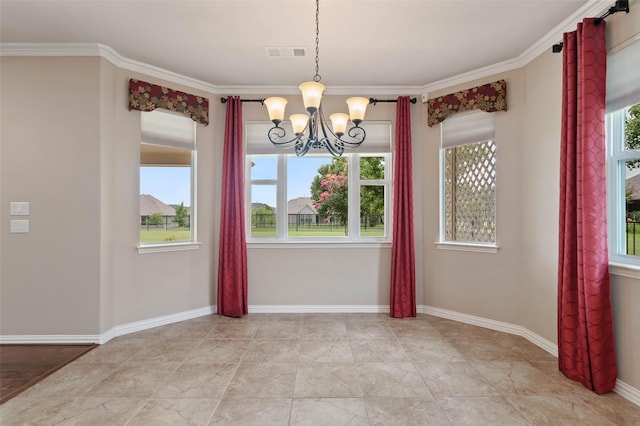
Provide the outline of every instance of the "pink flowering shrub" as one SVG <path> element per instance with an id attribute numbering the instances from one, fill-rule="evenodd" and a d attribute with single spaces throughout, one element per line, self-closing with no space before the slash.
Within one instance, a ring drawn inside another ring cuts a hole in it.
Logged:
<path id="1" fill-rule="evenodd" d="M 328 224 L 333 217 L 344 225 L 346 231 L 348 215 L 348 176 L 343 172 L 336 174 L 326 174 L 324 179 L 321 182 L 322 191 L 317 200 L 312 200 L 313 207 L 321 214 L 326 215 L 324 222 Z"/>

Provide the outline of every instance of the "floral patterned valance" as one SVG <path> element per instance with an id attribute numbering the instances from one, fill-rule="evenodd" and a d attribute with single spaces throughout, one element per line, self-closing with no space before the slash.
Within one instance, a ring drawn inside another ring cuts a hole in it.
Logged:
<path id="1" fill-rule="evenodd" d="M 129 110 L 152 111 L 158 108 L 164 108 L 173 111 L 180 112 L 197 122 L 204 124 L 205 126 L 209 124 L 209 100 L 206 98 L 189 94 L 184 92 L 173 90 L 165 87 L 134 79 L 130 79 L 129 90 Z"/>
<path id="2" fill-rule="evenodd" d="M 495 82 L 431 99 L 428 102 L 428 124 L 430 127 L 441 122 L 448 116 L 454 113 L 479 109 L 486 112 L 507 111 L 506 92 L 506 80 L 500 80 Z"/>

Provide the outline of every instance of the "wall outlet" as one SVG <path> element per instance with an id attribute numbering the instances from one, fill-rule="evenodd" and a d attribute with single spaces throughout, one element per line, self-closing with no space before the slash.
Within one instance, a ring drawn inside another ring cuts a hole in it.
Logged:
<path id="1" fill-rule="evenodd" d="M 29 220 L 11 220 L 10 223 L 10 229 L 11 233 L 29 233 Z"/>

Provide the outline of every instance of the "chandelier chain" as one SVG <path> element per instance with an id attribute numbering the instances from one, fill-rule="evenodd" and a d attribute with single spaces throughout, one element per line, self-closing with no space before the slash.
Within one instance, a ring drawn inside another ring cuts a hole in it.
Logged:
<path id="1" fill-rule="evenodd" d="M 321 78 L 319 74 L 319 0 L 316 0 L 316 18 L 315 22 L 316 26 L 316 37 L 315 41 L 316 45 L 315 54 L 315 74 L 312 81 L 320 82 Z"/>

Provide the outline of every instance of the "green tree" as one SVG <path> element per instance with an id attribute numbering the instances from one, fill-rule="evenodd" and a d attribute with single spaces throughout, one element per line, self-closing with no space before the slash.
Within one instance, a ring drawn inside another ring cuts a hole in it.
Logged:
<path id="1" fill-rule="evenodd" d="M 373 186 L 362 186 L 360 190 L 360 201 L 361 217 L 368 221 L 369 226 L 376 226 L 384 216 L 384 187 L 379 185 Z M 384 179 L 384 157 L 360 157 L 360 173 L 361 179 L 372 180 Z"/>
<path id="2" fill-rule="evenodd" d="M 164 222 L 164 216 L 160 213 L 158 212 L 150 214 L 148 220 L 150 225 L 162 225 Z"/>
<path id="3" fill-rule="evenodd" d="M 180 205 L 176 206 L 175 211 L 175 216 L 173 219 L 173 221 L 183 227 L 187 225 L 188 211 L 186 207 L 184 206 L 184 202 L 181 202 Z"/>
<path id="4" fill-rule="evenodd" d="M 629 108 L 627 115 L 625 118 L 625 140 L 627 149 L 640 149 L 640 104 L 637 104 Z"/>
<path id="5" fill-rule="evenodd" d="M 275 213 L 273 208 L 265 204 L 257 208 L 252 210 L 252 225 L 255 227 L 271 227 L 275 226 Z"/>

